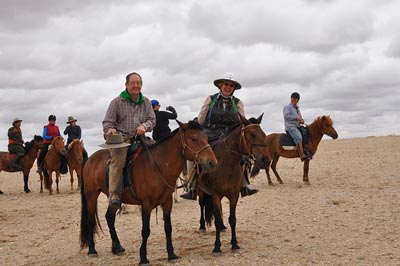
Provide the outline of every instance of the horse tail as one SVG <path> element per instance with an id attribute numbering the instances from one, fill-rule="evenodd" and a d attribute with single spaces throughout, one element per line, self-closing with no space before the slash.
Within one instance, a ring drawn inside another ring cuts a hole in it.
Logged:
<path id="1" fill-rule="evenodd" d="M 46 169 L 43 169 L 42 174 L 43 172 L 44 179 L 45 189 L 51 190 L 49 189 L 51 189 L 51 185 L 50 182 L 51 182 L 49 174 Z"/>
<path id="2" fill-rule="evenodd" d="M 81 214 L 80 233 L 80 237 L 81 249 L 88 247 L 91 242 L 92 242 L 94 238 L 94 234 L 98 233 L 98 227 L 102 232 L 102 229 L 98 218 L 97 203 L 97 198 L 94 211 L 89 212 L 87 199 L 85 193 L 84 188 L 84 184 L 83 171 L 82 169 L 81 192 Z"/>
<path id="3" fill-rule="evenodd" d="M 205 208 L 205 219 L 208 226 L 211 226 L 212 221 L 214 217 L 214 209 L 212 199 L 210 195 L 206 193 L 203 193 L 203 201 Z"/>

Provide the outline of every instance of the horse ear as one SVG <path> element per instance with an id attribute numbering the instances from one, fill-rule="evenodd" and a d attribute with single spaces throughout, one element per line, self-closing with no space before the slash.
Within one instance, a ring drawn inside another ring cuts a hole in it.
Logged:
<path id="1" fill-rule="evenodd" d="M 247 125 L 251 123 L 243 116 L 239 113 L 239 116 L 241 121 L 243 125 Z"/>
<path id="2" fill-rule="evenodd" d="M 181 129 L 183 125 L 183 123 L 176 119 L 175 120 L 178 124 Z"/>
<path id="3" fill-rule="evenodd" d="M 326 118 L 324 114 L 322 117 L 322 121 L 324 122 Z"/>
<path id="4" fill-rule="evenodd" d="M 263 113 L 256 119 L 256 123 L 258 124 L 262 124 L 261 123 L 264 113 Z"/>

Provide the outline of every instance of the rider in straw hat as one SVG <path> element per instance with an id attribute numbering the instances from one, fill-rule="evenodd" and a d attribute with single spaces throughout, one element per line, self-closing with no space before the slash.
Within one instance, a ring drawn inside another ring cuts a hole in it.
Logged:
<path id="1" fill-rule="evenodd" d="M 233 78 L 233 74 L 228 73 L 222 78 L 214 80 L 214 84 L 219 90 L 219 92 L 213 95 L 208 96 L 204 102 L 202 107 L 198 116 L 198 122 L 203 126 L 203 130 L 207 135 L 210 143 L 214 143 L 222 137 L 230 133 L 240 122 L 239 114 L 245 116 L 243 103 L 240 99 L 233 96 L 234 91 L 241 89 L 241 84 Z M 182 198 L 196 200 L 196 195 L 195 191 L 197 184 L 197 176 L 195 176 L 187 192 L 181 195 Z M 248 178 L 244 176 L 241 191 L 241 196 L 244 197 L 258 192 L 258 190 L 248 187 L 249 183 Z"/>

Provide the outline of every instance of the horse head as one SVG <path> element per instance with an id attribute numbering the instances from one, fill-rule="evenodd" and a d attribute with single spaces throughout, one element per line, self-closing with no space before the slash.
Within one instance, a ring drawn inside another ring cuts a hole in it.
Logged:
<path id="1" fill-rule="evenodd" d="M 81 140 L 77 139 L 74 139 L 68 146 L 68 153 L 70 153 L 77 158 L 81 160 L 82 160 L 82 154 L 83 146 L 82 148 L 83 142 Z"/>
<path id="2" fill-rule="evenodd" d="M 35 135 L 33 141 L 34 145 L 37 149 L 41 149 L 42 148 L 43 138 L 41 136 L 37 135 Z"/>
<path id="3" fill-rule="evenodd" d="M 51 145 L 53 149 L 54 149 L 59 153 L 62 155 L 66 155 L 67 151 L 65 147 L 63 138 L 60 136 L 56 136 L 58 137 L 53 138 L 52 143 Z"/>
<path id="4" fill-rule="evenodd" d="M 185 158 L 196 163 L 200 164 L 205 171 L 209 171 L 213 170 L 217 167 L 218 163 L 214 153 L 211 147 L 208 143 L 208 138 L 206 134 L 202 130 L 200 125 L 196 122 L 190 121 L 186 124 L 181 123 L 180 121 L 176 120 L 179 126 L 181 133 L 181 138 L 183 149 L 182 153 Z"/>
<path id="5" fill-rule="evenodd" d="M 319 128 L 321 133 L 329 136 L 333 139 L 337 139 L 338 138 L 338 134 L 333 126 L 333 121 L 328 114 L 328 116 L 327 116 L 325 115 L 321 117 L 317 117 L 318 127 Z"/>
<path id="6" fill-rule="evenodd" d="M 271 156 L 267 148 L 265 141 L 266 136 L 264 132 L 260 126 L 262 120 L 263 114 L 261 114 L 257 119 L 253 118 L 247 120 L 244 116 L 240 115 L 242 126 L 240 139 L 239 146 L 240 152 L 244 154 L 253 158 L 261 168 L 267 168 L 271 160 Z"/>

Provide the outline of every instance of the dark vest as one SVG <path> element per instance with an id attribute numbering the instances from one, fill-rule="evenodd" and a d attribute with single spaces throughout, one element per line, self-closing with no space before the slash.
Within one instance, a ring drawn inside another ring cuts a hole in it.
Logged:
<path id="1" fill-rule="evenodd" d="M 204 126 L 205 132 L 208 136 L 210 140 L 216 139 L 222 136 L 227 134 L 241 122 L 238 115 L 237 103 L 239 102 L 239 99 L 233 96 L 226 98 L 223 97 L 218 93 L 210 96 L 211 102 L 209 106 L 209 110 L 206 118 Z M 225 108 L 223 107 L 225 103 Z"/>

